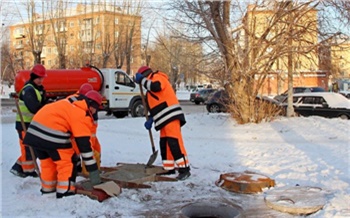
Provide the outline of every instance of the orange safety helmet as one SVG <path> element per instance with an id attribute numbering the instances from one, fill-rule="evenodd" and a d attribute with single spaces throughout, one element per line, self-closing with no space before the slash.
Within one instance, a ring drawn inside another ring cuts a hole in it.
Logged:
<path id="1" fill-rule="evenodd" d="M 90 106 L 97 108 L 100 108 L 101 110 L 102 98 L 102 97 L 100 93 L 94 90 L 91 90 L 87 92 L 85 96 L 89 99 L 93 101 L 91 103 L 90 101 Z"/>
<path id="2" fill-rule="evenodd" d="M 139 68 L 137 72 L 137 73 L 141 73 L 144 77 L 147 77 L 151 72 L 152 74 L 152 69 L 150 67 L 146 66 L 143 66 Z"/>
<path id="3" fill-rule="evenodd" d="M 93 86 L 89 83 L 85 83 L 81 85 L 79 90 L 79 94 L 86 95 L 86 93 L 92 90 L 93 90 Z"/>
<path id="4" fill-rule="evenodd" d="M 45 77 L 47 76 L 45 67 L 43 65 L 39 64 L 36 65 L 32 68 L 31 73 L 39 77 Z"/>

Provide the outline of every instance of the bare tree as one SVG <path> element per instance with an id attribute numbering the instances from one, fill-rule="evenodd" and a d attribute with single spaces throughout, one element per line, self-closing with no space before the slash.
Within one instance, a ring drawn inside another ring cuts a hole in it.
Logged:
<path id="1" fill-rule="evenodd" d="M 239 123 L 254 122 L 260 122 L 265 119 L 271 119 L 271 117 L 259 117 L 260 104 L 256 101 L 256 97 L 264 84 L 270 72 L 289 68 L 290 74 L 296 71 L 291 58 L 301 59 L 310 68 L 316 69 L 315 56 L 314 50 L 317 46 L 317 21 L 315 17 L 316 11 L 310 0 L 299 4 L 293 4 L 289 1 L 257 1 L 245 10 L 246 6 L 237 1 L 187 1 L 174 3 L 174 7 L 183 14 L 177 21 L 187 25 L 192 29 L 186 37 L 198 40 L 214 51 L 219 51 L 218 56 L 222 63 L 215 72 L 223 71 L 223 75 L 232 86 L 226 86 L 234 103 L 230 107 L 233 115 Z M 259 15 L 262 10 L 266 10 L 265 15 Z M 242 15 L 238 13 L 245 11 Z"/>
<path id="2" fill-rule="evenodd" d="M 33 0 L 29 0 L 24 4 L 25 10 L 26 8 L 27 19 L 23 18 L 20 11 L 18 11 L 21 17 L 23 24 L 24 22 L 23 28 L 25 28 L 25 35 L 23 35 L 23 38 L 26 38 L 31 49 L 34 59 L 34 63 L 41 63 L 41 55 L 44 45 L 46 35 L 48 31 L 45 24 L 45 13 L 47 5 L 46 6 L 45 1 L 38 2 Z M 41 10 L 41 14 L 37 13 L 38 4 L 42 4 L 40 6 Z"/>
<path id="3" fill-rule="evenodd" d="M 1 27 L 0 40 L 1 52 L 0 54 L 1 60 L 0 64 L 1 68 L 0 67 L 1 73 L 1 82 L 6 81 L 8 81 L 10 85 L 11 84 L 13 83 L 15 74 L 14 65 L 14 55 L 11 53 L 10 48 L 10 43 L 8 23 L 6 22 L 10 22 L 11 12 L 9 9 L 8 3 L 4 2 L 1 1 L 0 10 L 2 14 L 1 21 Z"/>
<path id="4" fill-rule="evenodd" d="M 202 56 L 202 49 L 201 45 L 194 42 L 187 41 L 187 40 L 178 36 L 174 33 L 165 31 L 162 35 L 158 35 L 156 38 L 156 42 L 149 48 L 148 55 L 153 57 L 151 62 L 150 60 L 150 64 L 154 70 L 161 70 L 169 74 L 170 81 L 175 89 L 183 79 L 186 85 L 188 81 L 192 82 L 196 79 L 192 77 L 195 75 L 191 74 L 192 70 L 198 66 L 201 62 Z"/>
<path id="5" fill-rule="evenodd" d="M 126 71 L 129 75 L 131 72 L 131 64 L 132 60 L 136 58 L 134 52 L 134 48 L 136 43 L 140 43 L 141 36 L 135 34 L 139 34 L 141 30 L 141 26 L 139 26 L 139 23 L 142 1 L 138 0 L 123 0 L 121 5 L 122 11 L 121 16 L 119 16 L 120 20 L 118 20 L 118 24 L 114 30 L 118 30 L 118 35 L 114 34 L 115 38 L 114 42 L 116 42 L 114 51 L 114 55 L 115 65 L 118 67 L 122 67 L 124 64 L 124 59 L 126 63 Z M 137 41 L 133 41 L 135 38 Z"/>
<path id="6" fill-rule="evenodd" d="M 58 55 L 58 68 L 61 69 L 65 69 L 66 67 L 66 50 L 68 34 L 67 31 L 67 16 L 66 12 L 68 8 L 69 4 L 69 1 L 62 0 L 56 1 L 54 0 L 50 2 L 50 12 L 48 13 L 49 21 L 51 25 L 51 31 L 53 34 L 54 39 L 54 43 L 56 47 Z"/>

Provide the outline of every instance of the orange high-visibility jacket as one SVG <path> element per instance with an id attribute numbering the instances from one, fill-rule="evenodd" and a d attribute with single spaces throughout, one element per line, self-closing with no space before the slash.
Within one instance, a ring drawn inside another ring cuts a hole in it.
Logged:
<path id="1" fill-rule="evenodd" d="M 142 79 L 141 84 L 148 90 L 146 94 L 146 99 L 150 113 L 154 120 L 156 130 L 159 130 L 167 124 L 172 121 L 178 119 L 182 127 L 186 123 L 184 114 L 174 91 L 169 81 L 168 77 L 165 73 L 157 71 L 157 72 L 152 73 L 146 78 Z"/>
<path id="2" fill-rule="evenodd" d="M 97 115 L 95 116 L 93 115 L 94 122 L 93 123 L 91 131 L 91 137 L 90 139 L 92 150 L 96 151 L 100 153 L 101 153 L 101 147 L 96 135 L 97 131 L 98 123 L 97 119 Z M 76 101 L 79 99 L 85 98 L 81 95 L 79 93 L 75 93 L 65 98 L 71 101 Z M 76 142 L 72 141 L 73 145 L 73 147 L 78 155 L 79 154 L 80 154 L 79 150 L 77 148 Z"/>
<path id="3" fill-rule="evenodd" d="M 96 162 L 93 158 L 91 145 L 90 143 L 91 131 L 93 124 L 93 119 L 91 114 L 89 111 L 87 103 L 85 99 L 82 98 L 75 101 L 67 99 L 60 100 L 44 106 L 34 117 L 28 129 L 24 143 L 43 150 L 63 149 L 67 148 L 68 149 L 72 148 L 71 138 L 74 137 L 79 150 L 83 157 L 88 157 L 83 159 L 88 171 L 96 170 L 97 168 Z"/>

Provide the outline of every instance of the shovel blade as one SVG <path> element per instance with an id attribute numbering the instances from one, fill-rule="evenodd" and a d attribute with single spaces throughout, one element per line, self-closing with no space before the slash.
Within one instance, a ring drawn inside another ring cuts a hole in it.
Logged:
<path id="1" fill-rule="evenodd" d="M 157 149 L 150 157 L 146 165 L 147 167 L 152 166 L 152 165 L 155 161 L 157 159 L 158 151 Z"/>

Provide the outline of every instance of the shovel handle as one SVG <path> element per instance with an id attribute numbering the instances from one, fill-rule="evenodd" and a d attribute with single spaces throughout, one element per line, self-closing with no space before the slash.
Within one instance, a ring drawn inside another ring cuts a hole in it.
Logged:
<path id="1" fill-rule="evenodd" d="M 142 85 L 141 84 L 140 82 L 139 86 L 141 95 L 142 103 L 144 108 L 144 112 L 146 119 L 147 121 L 148 119 L 148 112 L 146 103 L 144 94 Z M 155 147 L 154 143 L 151 129 L 148 130 L 150 139 L 151 142 L 152 148 L 153 153 L 155 153 Z"/>
<path id="2" fill-rule="evenodd" d="M 22 127 L 24 132 L 26 133 L 26 128 L 23 117 L 21 110 L 20 110 L 18 97 L 15 97 L 15 103 L 17 110 L 17 112 L 19 115 Z M 37 173 L 39 177 L 40 179 L 41 177 L 39 167 L 36 161 L 36 156 L 34 151 L 32 147 L 28 145 L 24 145 L 28 147 L 34 163 L 35 170 Z"/>

